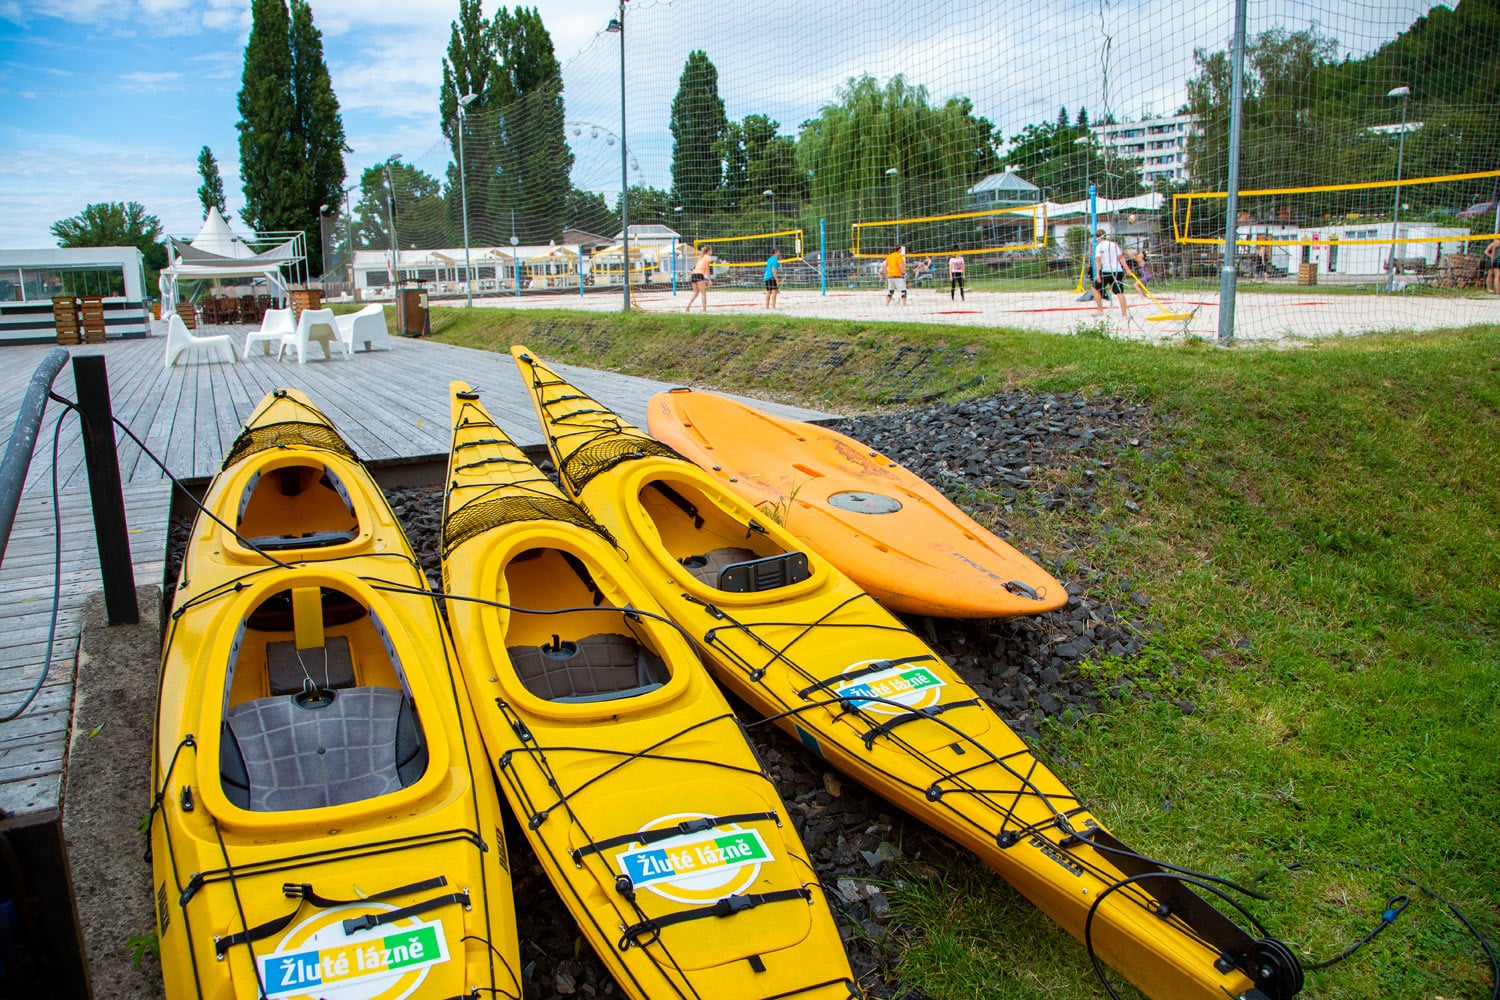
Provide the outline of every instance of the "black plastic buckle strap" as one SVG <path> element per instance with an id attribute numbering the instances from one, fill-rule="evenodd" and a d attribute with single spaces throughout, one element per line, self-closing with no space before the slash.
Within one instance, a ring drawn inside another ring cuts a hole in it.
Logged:
<path id="1" fill-rule="evenodd" d="M 811 902 L 811 892 L 805 887 L 755 894 L 738 894 L 723 898 L 710 905 L 647 919 L 625 928 L 618 943 L 619 951 L 626 951 L 632 946 L 643 946 L 638 939 L 648 934 L 653 941 L 661 930 L 669 926 L 708 917 L 727 917 L 765 904 L 798 899 Z"/>
<path id="2" fill-rule="evenodd" d="M 569 852 L 576 865 L 581 866 L 582 859 L 589 854 L 601 853 L 612 848 L 632 843 L 647 845 L 678 836 L 705 831 L 729 824 L 765 821 L 780 822 L 776 812 L 758 812 L 712 817 L 703 817 L 679 822 L 673 826 L 610 837 L 588 843 Z"/>
<path id="3" fill-rule="evenodd" d="M 300 911 L 304 902 L 309 903 L 319 908 L 329 908 L 374 900 L 378 900 L 439 887 L 447 884 L 447 877 L 439 875 L 422 881 L 382 891 L 366 897 L 351 899 L 331 899 L 320 895 L 307 883 L 284 883 L 283 892 L 286 897 L 298 900 L 297 906 L 283 917 L 273 919 L 257 926 L 234 934 L 214 939 L 216 955 L 221 960 L 230 947 L 241 944 L 249 944 L 280 932 L 288 926 Z"/>
<path id="4" fill-rule="evenodd" d="M 653 481 L 649 484 L 652 488 L 693 520 L 694 528 L 699 530 L 705 523 L 696 506 L 675 490 L 660 481 Z"/>
<path id="5" fill-rule="evenodd" d="M 814 692 L 829 689 L 835 684 L 891 668 L 925 660 L 937 659 L 931 652 L 889 660 L 876 660 L 857 669 L 823 679 L 797 692 L 798 696 L 805 699 Z"/>
<path id="6" fill-rule="evenodd" d="M 895 727 L 920 719 L 930 719 L 952 709 L 975 706 L 981 701 L 977 698 L 937 705 L 926 709 L 919 709 L 900 715 L 874 726 L 863 735 L 862 739 L 867 750 L 871 749 L 875 740 L 881 736 L 888 735 Z"/>
<path id="7" fill-rule="evenodd" d="M 346 935 L 362 930 L 370 929 L 451 904 L 460 903 L 466 910 L 470 908 L 470 899 L 467 889 L 442 896 L 436 897 L 395 910 L 368 914 L 344 920 L 342 926 Z"/>

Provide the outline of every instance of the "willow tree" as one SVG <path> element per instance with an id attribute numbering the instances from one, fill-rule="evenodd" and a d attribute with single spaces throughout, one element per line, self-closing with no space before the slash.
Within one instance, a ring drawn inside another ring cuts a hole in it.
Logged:
<path id="1" fill-rule="evenodd" d="M 975 115 L 969 98 L 953 97 L 940 106 L 932 106 L 925 86 L 911 86 L 898 74 L 882 87 L 874 77 L 868 75 L 850 80 L 839 93 L 837 103 L 823 106 L 820 115 L 804 124 L 797 143 L 797 161 L 806 178 L 815 210 L 842 226 L 848 221 L 866 221 L 948 214 L 964 209 L 968 186 L 999 167 L 993 123 Z"/>

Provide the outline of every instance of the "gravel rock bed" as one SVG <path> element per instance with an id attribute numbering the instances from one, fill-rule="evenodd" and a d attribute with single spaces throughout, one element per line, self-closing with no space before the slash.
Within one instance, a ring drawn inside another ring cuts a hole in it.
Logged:
<path id="1" fill-rule="evenodd" d="M 1092 515 L 1100 482 L 1130 496 L 1140 492 L 1117 468 L 1121 454 L 1153 447 L 1154 417 L 1143 406 L 1074 394 L 1003 393 L 972 400 L 838 421 L 834 426 L 932 482 L 1002 537 L 1040 510 Z M 1092 565 L 1087 555 L 1094 539 L 1081 531 L 1061 543 L 1071 556 L 1065 569 L 1027 552 L 1063 582 L 1071 595 L 1065 607 L 1047 615 L 1003 622 L 908 618 L 908 622 L 1046 759 L 1046 745 L 1037 723 L 1044 718 L 1070 723 L 1083 719 L 1120 690 L 1100 691 L 1078 671 L 1079 662 L 1105 654 L 1126 659 L 1139 651 L 1149 633 L 1149 600 L 1115 570 Z M 921 929 L 900 927 L 892 916 L 890 890 L 901 875 L 892 862 L 960 857 L 959 849 L 822 764 L 777 730 L 755 723 L 755 715 L 737 704 L 766 768 L 787 803 L 834 910 L 856 975 L 871 997 L 923 1000 L 921 989 L 899 983 L 896 966 L 905 938 Z M 529 902 L 519 913 L 526 1000 L 621 995 L 605 969 L 580 940 L 575 926 L 516 827 L 508 831 L 517 896 Z M 438 582 L 441 487 L 393 489 L 387 493 L 431 581 Z M 173 526 L 173 557 L 179 559 L 188 525 Z M 1116 605 L 1097 596 L 1103 590 L 1127 596 Z"/>

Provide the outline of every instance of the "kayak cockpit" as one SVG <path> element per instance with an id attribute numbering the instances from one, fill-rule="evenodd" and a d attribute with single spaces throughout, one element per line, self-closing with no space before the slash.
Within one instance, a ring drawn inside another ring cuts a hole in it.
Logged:
<path id="1" fill-rule="evenodd" d="M 334 471 L 321 463 L 295 456 L 281 463 L 268 463 L 250 477 L 239 500 L 236 533 L 248 544 L 265 551 L 326 547 L 355 541 L 360 533 L 359 519 L 349 491 Z"/>
<path id="2" fill-rule="evenodd" d="M 269 595 L 245 616 L 232 646 L 223 697 L 219 768 L 224 796 L 236 807 L 253 812 L 276 812 L 336 806 L 389 794 L 416 783 L 428 769 L 428 746 L 403 666 L 388 632 L 373 608 L 334 586 L 294 586 Z"/>
<path id="3" fill-rule="evenodd" d="M 671 558 L 693 579 L 710 588 L 731 593 L 751 593 L 774 590 L 806 581 L 813 576 L 808 554 L 782 546 L 761 522 L 752 517 L 738 521 L 725 506 L 722 497 L 708 497 L 691 482 L 659 479 L 649 480 L 639 492 L 641 506 Z"/>
<path id="4" fill-rule="evenodd" d="M 673 676 L 630 610 L 609 606 L 615 596 L 608 593 L 578 554 L 556 548 L 531 548 L 519 553 L 506 563 L 506 592 L 526 608 L 513 611 L 507 624 L 506 647 L 512 667 L 525 689 L 537 698 L 556 703 L 587 703 L 633 698 L 662 688 Z M 567 636 L 555 631 L 566 621 Z"/>

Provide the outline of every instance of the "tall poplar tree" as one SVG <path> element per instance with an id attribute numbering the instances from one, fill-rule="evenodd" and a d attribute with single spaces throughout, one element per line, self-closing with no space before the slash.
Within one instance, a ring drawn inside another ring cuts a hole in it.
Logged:
<path id="1" fill-rule="evenodd" d="M 493 18 L 497 57 L 501 65 L 502 123 L 503 134 L 501 188 L 515 214 L 515 234 L 522 243 L 539 244 L 560 238 L 565 220 L 573 155 L 566 141 L 561 71 L 550 36 L 537 9 L 517 6 L 513 11 L 498 9 Z M 497 220 L 508 234 L 509 218 Z"/>
<path id="2" fill-rule="evenodd" d="M 306 235 L 309 273 L 322 273 L 319 206 L 338 202 L 344 178 L 345 135 L 323 54 L 320 33 L 314 25 L 309 0 L 272 0 L 252 0 L 252 27 L 246 50 L 239 102 L 241 174 L 246 202 L 244 217 L 257 231 L 303 231 Z"/>
<path id="3" fill-rule="evenodd" d="M 674 140 L 672 170 L 674 189 L 686 212 L 698 216 L 715 208 L 723 177 L 723 166 L 719 156 L 728 124 L 723 101 L 718 94 L 718 71 L 703 50 L 694 50 L 687 58 L 671 108 L 670 125 Z"/>
<path id="4" fill-rule="evenodd" d="M 216 159 L 208 145 L 201 148 L 198 163 L 198 168 L 202 181 L 197 193 L 203 208 L 205 218 L 211 208 L 216 208 L 227 223 L 230 218 L 226 210 L 225 194 L 222 179 Z"/>
<path id="5" fill-rule="evenodd" d="M 463 140 L 463 160 L 471 224 L 484 218 L 481 243 L 493 242 L 493 208 L 503 202 L 496 168 L 501 160 L 499 118 L 501 70 L 496 53 L 493 22 L 483 16 L 480 0 L 460 0 L 458 18 L 451 23 L 450 39 L 443 65 L 443 80 L 439 97 L 441 127 L 451 146 L 453 159 L 448 172 L 447 213 L 450 238 L 447 242 L 456 242 L 463 232 L 462 203 L 458 173 L 459 155 L 459 97 L 475 95 L 466 112 Z"/>
<path id="6" fill-rule="evenodd" d="M 321 32 L 315 27 L 309 0 L 291 0 L 291 48 L 293 59 L 292 96 L 296 108 L 295 135 L 299 152 L 303 159 L 297 213 L 284 228 L 302 230 L 308 235 L 309 274 L 323 273 L 320 206 L 337 206 L 345 179 L 346 138 L 337 101 L 324 57 Z"/>
<path id="7" fill-rule="evenodd" d="M 285 0 L 251 0 L 252 25 L 245 53 L 241 89 L 238 96 L 241 175 L 246 205 L 242 218 L 254 229 L 279 229 L 296 214 L 301 164 L 295 136 L 296 114 L 291 95 L 293 64 L 290 36 L 290 19 Z"/>

